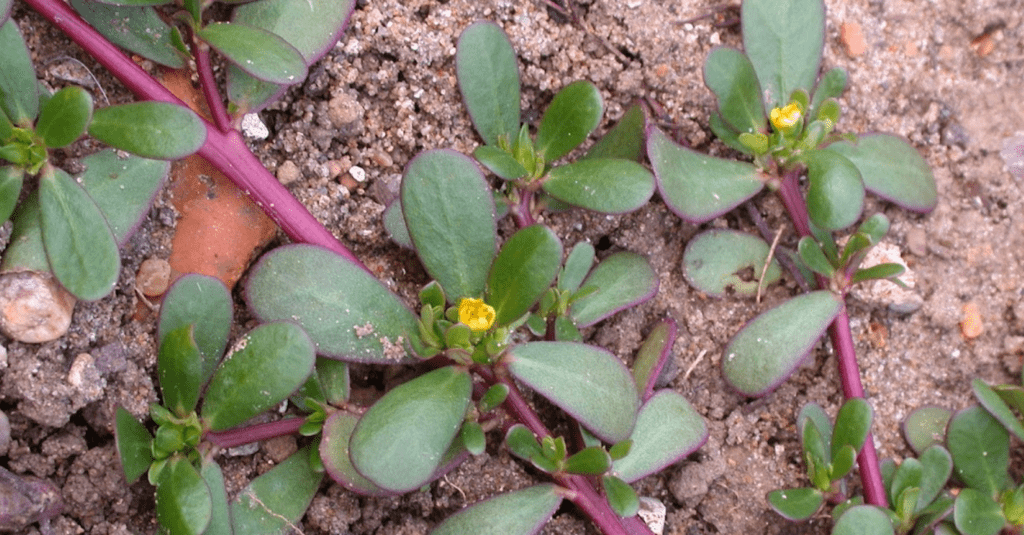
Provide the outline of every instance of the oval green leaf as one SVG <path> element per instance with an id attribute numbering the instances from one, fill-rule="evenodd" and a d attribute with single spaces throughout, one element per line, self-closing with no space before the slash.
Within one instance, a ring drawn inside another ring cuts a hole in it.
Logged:
<path id="1" fill-rule="evenodd" d="M 759 287 L 765 287 L 779 280 L 782 273 L 778 263 L 774 258 L 765 272 L 764 268 L 769 252 L 769 246 L 761 239 L 752 235 L 728 229 L 714 229 L 702 233 L 688 242 L 683 255 L 683 274 L 688 283 L 700 291 L 712 296 L 721 297 L 731 292 L 747 296 L 756 295 Z M 760 282 L 762 272 L 764 272 L 763 282 Z"/>
<path id="2" fill-rule="evenodd" d="M 824 42 L 824 2 L 820 0 L 746 0 L 741 7 L 741 18 L 744 49 L 752 64 L 764 94 L 765 110 L 786 105 L 791 94 L 798 89 L 811 90 L 818 74 Z"/>
<path id="3" fill-rule="evenodd" d="M 586 81 L 576 81 L 565 87 L 557 93 L 543 115 L 536 137 L 536 152 L 543 157 L 545 162 L 553 162 L 563 157 L 584 141 L 587 137 L 600 123 L 603 112 L 603 102 L 599 91 L 593 83 Z"/>
<path id="4" fill-rule="evenodd" d="M 231 522 L 234 533 L 245 534 L 279 534 L 292 533 L 297 522 L 303 517 L 317 490 L 323 477 L 322 473 L 314 470 L 310 463 L 311 447 L 307 446 L 294 453 L 287 459 L 269 471 L 259 476 L 242 489 L 237 496 L 230 504 Z"/>
<path id="5" fill-rule="evenodd" d="M 634 381 L 625 366 L 612 354 L 602 349 L 584 344 L 565 342 L 532 342 L 513 347 L 508 352 L 508 368 L 512 375 L 577 419 L 580 423 L 598 437 L 610 443 L 616 443 L 629 438 L 636 420 L 639 400 Z"/>
<path id="6" fill-rule="evenodd" d="M 852 446 L 856 452 L 860 452 L 865 440 L 868 435 L 873 418 L 873 412 L 871 406 L 862 398 L 852 398 L 843 404 L 837 415 L 831 443 L 831 455 L 834 459 L 840 449 L 847 445 Z"/>
<path id="7" fill-rule="evenodd" d="M 557 288 L 563 291 L 575 292 L 579 289 L 582 282 L 591 269 L 595 258 L 595 248 L 590 243 L 584 242 L 579 242 L 571 250 L 558 277 Z"/>
<path id="8" fill-rule="evenodd" d="M 315 246 L 298 244 L 278 248 L 263 257 L 253 269 L 246 287 L 246 297 L 251 309 L 263 321 L 283 320 L 297 322 L 312 338 L 319 354 L 348 361 L 384 364 L 399 364 L 409 361 L 408 344 L 411 336 L 417 333 L 417 318 L 398 297 L 363 269 L 331 251 Z"/>
<path id="9" fill-rule="evenodd" d="M 204 532 L 212 517 L 212 500 L 209 487 L 187 458 L 176 456 L 171 458 L 161 472 L 156 491 L 156 514 L 159 525 L 169 533 L 185 535 L 198 535 Z"/>
<path id="10" fill-rule="evenodd" d="M 290 85 L 300 83 L 307 76 L 307 68 L 305 60 L 298 50 L 281 37 L 269 31 L 239 23 L 213 23 L 205 26 L 196 32 L 197 37 L 205 42 L 245 72 L 261 80 L 277 84 Z M 259 42 L 259 46 L 252 45 Z"/>
<path id="11" fill-rule="evenodd" d="M 359 420 L 357 415 L 344 411 L 336 411 L 324 422 L 319 450 L 322 461 L 329 476 L 336 482 L 352 492 L 369 496 L 389 496 L 397 493 L 382 489 L 359 473 L 352 464 L 349 447 L 351 436 Z"/>
<path id="12" fill-rule="evenodd" d="M 498 146 L 500 137 L 510 144 L 515 140 L 520 125 L 520 83 L 516 55 L 511 43 L 501 28 L 491 22 L 476 22 L 465 29 L 459 37 L 456 54 L 456 69 L 459 88 L 474 126 L 487 145 Z"/>
<path id="13" fill-rule="evenodd" d="M 562 244 L 554 232 L 544 225 L 538 224 L 520 229 L 505 243 L 495 259 L 488 278 L 486 302 L 496 309 L 496 325 L 506 325 L 518 319 L 534 305 L 555 280 L 560 266 L 562 255 Z"/>
<path id="14" fill-rule="evenodd" d="M 637 513 L 639 509 L 639 499 L 634 489 L 617 477 L 609 475 L 604 475 L 601 480 L 604 493 L 612 510 L 619 516 L 625 518 L 634 517 Z"/>
<path id="15" fill-rule="evenodd" d="M 576 206 L 603 213 L 617 214 L 634 211 L 649 201 L 654 191 L 654 176 L 636 161 L 610 158 L 589 158 L 572 163 L 552 168 L 543 182 L 543 190 L 557 199 Z"/>
<path id="16" fill-rule="evenodd" d="M 643 157 L 644 151 L 646 116 L 644 109 L 639 104 L 634 104 L 625 112 L 616 125 L 603 135 L 587 152 L 584 158 L 617 158 L 638 161 Z"/>
<path id="17" fill-rule="evenodd" d="M 671 317 L 667 317 L 656 325 L 645 339 L 635 358 L 632 368 L 632 373 L 642 400 L 646 402 L 651 396 L 665 366 L 672 355 L 672 348 L 678 332 L 677 324 Z"/>
<path id="18" fill-rule="evenodd" d="M 312 371 L 315 359 L 313 344 L 304 331 L 294 323 L 279 322 L 259 325 L 238 341 L 215 372 L 206 391 L 201 411 L 201 416 L 207 428 L 214 431 L 224 430 L 242 423 L 279 403 L 301 386 Z"/>
<path id="19" fill-rule="evenodd" d="M 157 342 L 161 345 L 168 334 L 188 325 L 194 325 L 191 336 L 201 355 L 202 360 L 196 386 L 205 384 L 212 375 L 226 348 L 232 317 L 232 303 L 230 293 L 220 280 L 209 276 L 194 274 L 188 274 L 177 280 L 166 293 L 161 306 L 157 329 Z"/>
<path id="20" fill-rule="evenodd" d="M 748 396 L 757 397 L 767 394 L 792 374 L 843 307 L 842 300 L 830 291 L 817 291 L 799 296 L 763 313 L 749 323 L 732 339 L 724 350 L 723 363 L 723 372 L 728 383 L 739 392 Z"/>
<path id="21" fill-rule="evenodd" d="M 142 5 L 129 6 L 125 5 L 119 6 L 93 0 L 71 0 L 71 5 L 91 26 L 101 33 L 112 43 L 155 62 L 173 69 L 179 69 L 185 66 L 183 55 L 173 44 L 172 33 L 177 31 L 163 21 L 155 9 L 145 6 L 150 5 L 169 3 L 169 0 L 149 1 Z"/>
<path id="22" fill-rule="evenodd" d="M 807 116 L 815 119 L 819 119 L 820 110 L 823 103 L 830 99 L 836 99 L 842 94 L 846 87 L 848 76 L 845 70 L 840 67 L 835 67 L 823 75 L 818 82 L 813 94 Z"/>
<path id="23" fill-rule="evenodd" d="M 98 300 L 112 291 L 120 270 L 120 260 L 117 243 L 100 209 L 79 184 L 62 170 L 50 168 L 41 176 L 39 188 L 40 216 L 43 242 L 51 269 L 62 285 L 79 299 L 89 301 Z"/>
<path id="24" fill-rule="evenodd" d="M 385 210 L 383 217 L 383 222 L 384 226 L 392 240 L 399 245 L 411 249 L 414 247 L 406 226 L 402 210 L 400 199 L 396 198 Z"/>
<path id="25" fill-rule="evenodd" d="M 803 236 L 798 243 L 798 254 L 800 259 L 807 268 L 814 272 L 827 278 L 832 276 L 835 272 L 836 268 L 829 262 L 821 246 L 813 236 Z"/>
<path id="26" fill-rule="evenodd" d="M 478 297 L 483 294 L 490 267 L 495 255 L 497 238 L 494 200 L 482 173 L 470 159 L 452 150 L 431 150 L 420 154 L 409 163 L 401 184 L 401 200 L 407 228 L 418 254 L 428 273 L 439 282 L 452 302 L 457 302 L 464 297 Z"/>
<path id="27" fill-rule="evenodd" d="M 158 358 L 158 375 L 162 396 L 163 405 L 173 412 L 182 419 L 195 410 L 199 399 L 200 391 L 206 379 L 203 375 L 203 357 L 193 338 L 193 325 L 184 325 L 169 332 L 161 339 Z"/>
<path id="28" fill-rule="evenodd" d="M 8 19 L 0 27 L 0 50 L 4 51 L 0 56 L 0 108 L 15 126 L 30 127 L 39 113 L 39 93 L 31 57 L 14 19 Z"/>
<path id="29" fill-rule="evenodd" d="M 19 168 L 12 166 L 0 166 L 0 225 L 6 222 L 10 217 L 14 210 L 20 195 L 23 184 L 23 178 L 24 172 Z"/>
<path id="30" fill-rule="evenodd" d="M 973 488 L 966 488 L 961 490 L 956 499 L 953 512 L 954 523 L 959 531 L 966 535 L 997 535 L 1007 522 L 999 503 L 986 493 Z"/>
<path id="31" fill-rule="evenodd" d="M 829 145 L 827 150 L 840 153 L 852 162 L 860 172 L 866 189 L 879 196 L 909 210 L 926 213 L 934 209 L 937 203 L 937 188 L 933 174 L 926 160 L 903 138 L 888 134 L 870 134 L 858 137 L 856 144 L 844 141 Z"/>
<path id="32" fill-rule="evenodd" d="M 373 405 L 362 417 L 354 430 L 350 443 L 350 455 L 353 464 L 362 475 L 382 488 L 397 492 L 406 492 L 417 488 L 429 480 L 438 467 L 461 426 L 469 405 L 472 381 L 468 373 L 464 370 L 449 366 L 428 373 L 393 389 Z"/>
<path id="33" fill-rule="evenodd" d="M 583 449 L 567 458 L 564 471 L 571 474 L 590 475 L 601 475 L 608 471 L 612 465 L 612 458 L 603 446 L 592 446 Z"/>
<path id="34" fill-rule="evenodd" d="M 976 378 L 972 381 L 972 388 L 981 405 L 1009 431 L 1021 440 L 1024 440 L 1024 427 L 1021 422 L 997 392 L 980 379 Z"/>
<path id="35" fill-rule="evenodd" d="M 609 256 L 600 262 L 591 272 L 582 284 L 582 288 L 593 287 L 597 290 L 574 302 L 570 310 L 571 317 L 581 327 L 592 325 L 620 311 L 650 299 L 657 291 L 659 281 L 657 275 L 644 257 L 633 252 L 620 252 Z"/>
<path id="36" fill-rule="evenodd" d="M 499 495 L 466 508 L 449 517 L 432 531 L 430 535 L 462 535 L 471 533 L 477 535 L 534 535 L 548 521 L 563 500 L 557 486 L 550 484 L 542 484 L 528 488 Z"/>
<path id="37" fill-rule="evenodd" d="M 932 445 L 942 444 L 948 422 L 952 416 L 952 411 L 943 407 L 935 406 L 923 406 L 911 412 L 903 422 L 902 429 L 904 437 L 908 444 L 916 453 L 920 454 Z"/>
<path id="38" fill-rule="evenodd" d="M 200 460 L 200 475 L 206 483 L 210 492 L 212 509 L 210 523 L 202 535 L 233 535 L 225 485 L 223 474 L 218 464 L 210 458 L 204 457 Z"/>
<path id="39" fill-rule="evenodd" d="M 513 180 L 525 177 L 529 174 L 525 167 L 508 152 L 495 146 L 489 145 L 483 145 L 476 148 L 473 153 L 474 158 L 482 165 L 500 178 L 507 180 Z"/>
<path id="40" fill-rule="evenodd" d="M 863 210 L 864 196 L 864 185 L 857 167 L 849 160 L 843 156 L 827 150 L 809 152 L 803 157 L 808 169 L 809 188 L 807 194 L 807 209 L 812 222 L 820 228 L 828 230 L 838 230 L 854 224 L 860 217 Z"/>
<path id="41" fill-rule="evenodd" d="M 204 122 L 192 111 L 182 106 L 163 102 L 148 101 L 112 106 L 96 110 L 88 130 L 90 135 L 109 145 L 144 157 L 167 160 L 180 159 L 197 151 L 206 140 L 206 128 Z"/>
<path id="42" fill-rule="evenodd" d="M 968 486 L 981 492 L 988 496 L 995 496 L 1006 488 L 1008 481 L 1009 453 L 1009 435 L 1005 428 L 982 407 L 972 406 L 957 412 L 948 423 L 946 447 L 953 458 L 956 476 Z"/>
<path id="43" fill-rule="evenodd" d="M 717 47 L 710 52 L 704 64 L 704 81 L 707 86 L 718 98 L 719 113 L 728 124 L 740 132 L 756 132 L 765 130 L 765 116 L 760 87 L 753 67 L 746 55 L 741 51 L 727 47 Z"/>
<path id="44" fill-rule="evenodd" d="M 800 488 L 781 489 L 772 491 L 768 494 L 767 499 L 771 508 L 789 521 L 800 521 L 807 520 L 819 510 L 824 502 L 824 495 L 815 488 L 804 487 Z"/>
<path id="45" fill-rule="evenodd" d="M 132 484 L 143 474 L 147 471 L 153 460 L 151 447 L 152 437 L 146 428 L 125 409 L 118 405 L 115 417 L 115 444 L 127 484 Z"/>
<path id="46" fill-rule="evenodd" d="M 758 193 L 763 187 L 760 175 L 752 164 L 708 156 L 683 147 L 675 143 L 657 128 L 651 127 L 648 131 L 648 154 L 657 182 L 658 189 L 670 210 L 685 220 L 694 223 L 703 223 L 729 211 Z"/>
<path id="47" fill-rule="evenodd" d="M 888 515 L 880 508 L 869 505 L 856 505 L 846 510 L 835 523 L 832 531 L 832 535 L 891 535 L 895 533 Z"/>
<path id="48" fill-rule="evenodd" d="M 677 462 L 699 448 L 708 439 L 708 428 L 703 418 L 683 396 L 674 391 L 666 389 L 658 392 L 641 407 L 631 437 L 633 444 L 627 456 L 614 462 L 614 473 L 629 484 L 646 476 L 657 472 Z"/>
<path id="49" fill-rule="evenodd" d="M 93 101 L 91 95 L 82 88 L 75 86 L 69 86 L 58 91 L 49 99 L 41 109 L 39 118 L 36 125 L 36 133 L 41 137 L 48 148 L 62 148 L 77 140 L 85 131 L 93 113 Z"/>
<path id="50" fill-rule="evenodd" d="M 86 170 L 76 178 L 103 213 L 117 242 L 123 245 L 146 216 L 170 169 L 170 162 L 131 156 L 119 156 L 114 149 L 106 149 L 86 157 L 81 161 Z"/>
<path id="51" fill-rule="evenodd" d="M 920 485 L 921 492 L 919 496 L 915 512 L 919 512 L 932 503 L 946 486 L 953 469 L 952 457 L 946 449 L 939 445 L 934 445 L 923 451 L 918 459 L 922 467 L 922 475 Z"/>

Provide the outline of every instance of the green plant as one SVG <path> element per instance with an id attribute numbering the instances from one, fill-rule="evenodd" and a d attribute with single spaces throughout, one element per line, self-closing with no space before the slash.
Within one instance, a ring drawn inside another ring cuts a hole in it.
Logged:
<path id="1" fill-rule="evenodd" d="M 843 391 L 847 399 L 863 397 L 844 298 L 852 285 L 870 279 L 896 280 L 904 268 L 896 263 L 862 267 L 867 252 L 883 238 L 890 224 L 881 213 L 862 219 L 865 191 L 918 213 L 930 211 L 936 204 L 936 187 L 929 166 L 913 147 L 898 137 L 882 134 L 836 134 L 841 109 L 837 100 L 846 85 L 846 73 L 838 67 L 818 77 L 824 40 L 824 3 L 819 0 L 744 0 L 741 10 L 744 51 L 723 47 L 712 50 L 705 63 L 704 81 L 717 98 L 718 108 L 711 118 L 711 128 L 725 144 L 753 159 L 751 163 L 704 155 L 679 145 L 654 126 L 648 128 L 647 150 L 662 198 L 673 212 L 692 223 L 703 223 L 738 207 L 766 189 L 779 195 L 799 238 L 796 251 L 770 247 L 759 238 L 728 231 L 709 231 L 690 241 L 684 254 L 684 274 L 691 285 L 711 295 L 722 295 L 730 286 L 736 293 L 752 295 L 781 275 L 777 260 L 789 265 L 797 281 L 809 291 L 759 315 L 739 331 L 724 350 L 723 371 L 727 382 L 744 396 L 765 396 L 791 375 L 827 330 L 838 358 Z M 883 506 L 888 502 L 870 437 L 857 456 L 867 504 Z M 847 461 L 838 450 L 826 457 L 814 447 L 809 468 L 815 489 L 804 493 L 817 500 L 830 492 L 834 475 L 823 466 Z M 756 210 L 750 211 L 766 240 L 773 234 L 764 227 Z M 834 234 L 856 225 L 843 244 Z M 742 276 L 753 267 L 754 277 Z"/>

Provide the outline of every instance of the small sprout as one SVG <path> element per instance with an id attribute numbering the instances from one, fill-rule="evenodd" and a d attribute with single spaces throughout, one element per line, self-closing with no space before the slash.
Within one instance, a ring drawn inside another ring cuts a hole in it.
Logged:
<path id="1" fill-rule="evenodd" d="M 475 332 L 481 332 L 489 330 L 493 325 L 496 317 L 496 313 L 494 308 L 487 304 L 482 299 L 468 298 L 464 298 L 460 301 L 459 310 L 459 321 L 468 326 Z"/>

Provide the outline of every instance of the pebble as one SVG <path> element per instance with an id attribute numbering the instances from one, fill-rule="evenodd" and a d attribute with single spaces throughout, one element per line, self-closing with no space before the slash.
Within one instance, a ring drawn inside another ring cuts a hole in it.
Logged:
<path id="1" fill-rule="evenodd" d="M 656 535 L 663 535 L 664 531 L 667 510 L 665 505 L 660 501 L 651 497 L 640 497 L 638 514 L 652 532 Z"/>
<path id="2" fill-rule="evenodd" d="M 75 298 L 58 284 L 53 276 L 47 273 L 26 271 L 0 275 L 0 329 L 6 336 L 22 342 L 31 343 L 40 343 L 54 340 L 64 335 L 70 326 Z"/>
<path id="3" fill-rule="evenodd" d="M 268 440 L 262 443 L 262 448 L 269 458 L 276 464 L 283 462 L 291 455 L 298 450 L 297 442 L 294 436 L 280 436 Z"/>
<path id="4" fill-rule="evenodd" d="M 856 285 L 851 289 L 850 294 L 863 302 L 886 306 L 892 311 L 898 314 L 910 314 L 920 309 L 924 302 L 923 298 L 914 290 L 916 283 L 916 277 L 914 271 L 908 267 L 901 255 L 899 247 L 887 242 L 882 242 L 871 249 L 860 268 L 866 268 L 883 263 L 896 263 L 902 265 L 906 271 L 897 278 L 907 285 L 907 289 L 887 280 L 877 280 L 867 281 Z"/>
<path id="5" fill-rule="evenodd" d="M 300 178 L 301 172 L 298 166 L 292 160 L 286 160 L 277 168 L 276 176 L 281 184 L 286 185 L 293 183 Z"/>
<path id="6" fill-rule="evenodd" d="M 167 290 L 170 281 L 171 269 L 170 263 L 163 259 L 155 257 L 151 257 L 143 261 L 136 276 L 136 285 L 143 294 L 148 297 L 153 297 L 161 295 Z"/>
<path id="7" fill-rule="evenodd" d="M 349 173 L 355 181 L 361 183 L 366 181 L 366 171 L 362 167 L 354 166 L 349 169 Z"/>
<path id="8" fill-rule="evenodd" d="M 962 334 L 965 339 L 971 339 L 976 338 L 982 334 L 984 330 L 983 322 L 979 307 L 975 302 L 969 302 L 964 305 L 962 310 L 963 314 L 960 324 Z"/>
<path id="9" fill-rule="evenodd" d="M 852 57 L 856 57 L 865 53 L 867 48 L 861 25 L 855 22 L 843 23 L 840 27 L 840 40 L 847 54 Z"/>
<path id="10" fill-rule="evenodd" d="M 250 113 L 244 115 L 240 124 L 242 132 L 247 138 L 264 140 L 269 136 L 269 130 L 256 113 Z"/>
<path id="11" fill-rule="evenodd" d="M 925 230 L 918 227 L 909 229 L 906 235 L 906 245 L 909 252 L 915 256 L 920 257 L 924 257 L 927 253 L 927 235 Z"/>
<path id="12" fill-rule="evenodd" d="M 328 117 L 335 128 L 343 135 L 352 135 L 358 130 L 359 124 L 365 112 L 363 108 L 356 99 L 346 93 L 341 93 L 330 100 L 328 104 Z"/>

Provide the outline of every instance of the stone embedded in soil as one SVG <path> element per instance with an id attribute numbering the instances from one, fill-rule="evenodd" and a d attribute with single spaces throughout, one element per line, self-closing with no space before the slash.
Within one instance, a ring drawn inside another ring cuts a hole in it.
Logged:
<path id="1" fill-rule="evenodd" d="M 143 294 L 148 297 L 153 297 L 158 296 L 164 293 L 168 287 L 171 274 L 171 268 L 170 263 L 163 259 L 155 257 L 151 257 L 143 261 L 136 276 L 136 285 Z"/>
<path id="2" fill-rule="evenodd" d="M 276 175 L 279 182 L 284 185 L 288 185 L 294 183 L 302 176 L 301 171 L 297 165 L 291 160 L 286 160 L 277 168 Z"/>
<path id="3" fill-rule="evenodd" d="M 867 48 L 861 25 L 855 22 L 843 23 L 840 27 L 840 39 L 847 54 L 852 57 L 860 56 L 865 53 Z"/>
<path id="4" fill-rule="evenodd" d="M 55 340 L 68 332 L 76 299 L 61 287 L 51 274 L 41 272 L 25 271 L 0 274 L 0 329 L 6 336 L 22 342 L 31 343 L 40 343 Z"/>

